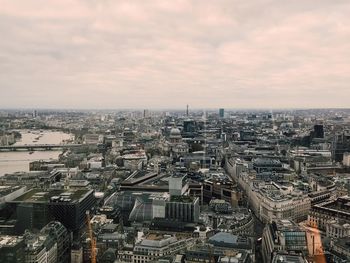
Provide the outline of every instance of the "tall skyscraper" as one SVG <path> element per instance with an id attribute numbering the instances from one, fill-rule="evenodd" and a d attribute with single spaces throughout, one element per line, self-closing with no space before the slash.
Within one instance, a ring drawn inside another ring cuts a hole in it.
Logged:
<path id="1" fill-rule="evenodd" d="M 196 131 L 196 124 L 194 120 L 188 119 L 189 120 L 184 120 L 183 127 L 183 132 L 188 133 L 192 133 Z"/>
<path id="2" fill-rule="evenodd" d="M 324 128 L 322 124 L 316 124 L 318 125 L 314 125 L 314 137 L 317 138 L 324 138 Z"/>
<path id="3" fill-rule="evenodd" d="M 219 116 L 220 118 L 224 118 L 224 108 L 220 108 L 219 111 Z"/>

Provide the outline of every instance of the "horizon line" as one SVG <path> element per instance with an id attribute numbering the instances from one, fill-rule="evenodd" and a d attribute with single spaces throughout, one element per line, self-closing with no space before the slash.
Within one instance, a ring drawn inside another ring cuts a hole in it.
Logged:
<path id="1" fill-rule="evenodd" d="M 133 108 L 134 107 L 122 108 L 124 107 L 118 108 L 68 108 L 70 107 L 64 108 L 60 108 L 52 107 L 54 108 L 46 107 L 10 107 L 0 108 L 0 111 L 31 110 L 36 110 L 51 111 L 55 110 L 62 111 L 142 111 L 146 110 L 155 111 L 187 111 L 186 106 L 183 108 L 178 107 L 162 108 L 163 107 L 157 108 L 153 107 L 147 108 L 148 107 L 141 108 L 137 107 Z M 350 107 L 275 107 L 277 108 L 269 107 L 239 107 L 235 108 L 223 107 L 196 107 L 192 108 L 189 108 L 189 111 L 198 111 L 203 110 L 216 111 L 220 109 L 224 109 L 225 110 L 230 111 L 239 110 L 237 111 L 246 110 L 284 110 L 282 111 L 291 110 L 349 110 Z"/>

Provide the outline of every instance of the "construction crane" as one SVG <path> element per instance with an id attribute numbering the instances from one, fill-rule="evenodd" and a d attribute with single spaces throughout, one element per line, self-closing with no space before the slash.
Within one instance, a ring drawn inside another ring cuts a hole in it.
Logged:
<path id="1" fill-rule="evenodd" d="M 96 241 L 93 235 L 92 227 L 91 224 L 90 219 L 90 215 L 89 211 L 86 211 L 87 222 L 88 232 L 90 240 L 91 254 L 91 263 L 96 263 Z"/>

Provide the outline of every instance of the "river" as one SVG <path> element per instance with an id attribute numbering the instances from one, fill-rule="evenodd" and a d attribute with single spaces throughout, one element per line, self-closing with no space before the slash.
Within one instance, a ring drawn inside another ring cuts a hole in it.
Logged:
<path id="1" fill-rule="evenodd" d="M 31 153 L 28 151 L 0 152 L 0 177 L 7 173 L 11 173 L 21 171 L 29 171 L 29 163 L 36 160 L 44 160 L 57 159 L 61 151 L 43 151 L 39 150 Z M 73 135 L 65 133 L 58 131 L 52 131 L 44 130 L 40 132 L 39 130 L 27 131 L 29 130 L 21 130 L 19 131 L 22 135 L 21 140 L 17 141 L 14 145 L 37 144 L 59 144 L 66 140 L 74 139 Z"/>

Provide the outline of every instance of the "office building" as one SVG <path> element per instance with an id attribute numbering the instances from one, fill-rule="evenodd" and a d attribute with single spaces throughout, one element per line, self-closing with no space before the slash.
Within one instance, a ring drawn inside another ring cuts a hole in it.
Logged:
<path id="1" fill-rule="evenodd" d="M 335 261 L 333 262 L 342 262 L 340 263 L 350 262 L 350 237 L 348 236 L 346 237 L 340 238 L 335 240 L 331 242 L 331 251 L 333 255 L 333 257 Z"/>
<path id="2" fill-rule="evenodd" d="M 196 122 L 194 120 L 188 119 L 186 120 L 184 120 L 183 125 L 183 133 L 186 134 L 190 135 L 191 133 L 193 136 L 194 131 L 195 133 L 197 129 L 196 124 Z"/>
<path id="3" fill-rule="evenodd" d="M 93 190 L 78 190 L 74 191 L 70 190 L 51 190 L 45 191 L 41 189 L 32 189 L 12 201 L 8 202 L 16 210 L 18 222 L 17 226 L 18 231 L 22 232 L 26 229 L 30 230 L 35 229 L 39 230 L 49 223 L 50 221 L 55 220 L 60 222 L 70 231 L 78 235 L 79 230 L 85 226 L 86 220 L 86 211 L 91 209 L 95 205 L 96 201 Z"/>
<path id="4" fill-rule="evenodd" d="M 13 236 L 4 235 L 0 235 L 0 262 L 13 263 L 25 263 L 25 256 L 24 249 L 25 245 L 23 237 Z"/>
<path id="5" fill-rule="evenodd" d="M 171 196 L 169 201 L 167 203 L 166 201 L 165 212 L 165 218 L 177 220 L 185 222 L 198 222 L 199 218 L 200 209 L 199 204 L 199 198 L 197 197 L 194 198 L 189 196 Z"/>
<path id="6" fill-rule="evenodd" d="M 57 247 L 57 258 L 56 262 L 58 263 L 62 263 L 69 262 L 70 258 L 70 254 L 71 240 L 69 232 L 67 230 L 63 225 L 63 224 L 57 221 L 52 221 L 41 230 L 40 233 L 48 236 L 54 240 L 55 243 L 56 241 Z"/>
<path id="7" fill-rule="evenodd" d="M 320 124 L 316 124 L 318 125 L 314 125 L 314 138 L 321 139 L 325 138 L 324 137 L 324 126 Z"/>
<path id="8" fill-rule="evenodd" d="M 52 237 L 44 234 L 26 233 L 24 237 L 25 239 L 25 262 L 28 263 L 36 262 L 39 263 L 57 263 L 57 244 Z"/>
<path id="9" fill-rule="evenodd" d="M 263 232 L 262 241 L 262 253 L 264 262 L 269 263 L 273 257 L 273 253 L 279 251 L 288 252 L 294 254 L 306 255 L 308 252 L 306 234 L 306 232 L 293 222 L 289 220 L 278 220 L 266 225 Z"/>
<path id="10" fill-rule="evenodd" d="M 350 197 L 348 196 L 338 197 L 336 200 L 330 200 L 313 206 L 308 216 L 308 224 L 313 227 L 316 227 L 321 230 L 326 231 L 330 223 L 334 220 L 337 222 L 350 223 Z M 331 234 L 331 232 L 333 231 L 329 230 Z"/>
<path id="11" fill-rule="evenodd" d="M 271 262 L 272 263 L 308 263 L 307 259 L 301 255 L 292 255 L 286 254 L 282 252 L 277 252 L 279 253 L 274 253 L 273 258 Z"/>
<path id="12" fill-rule="evenodd" d="M 211 262 L 220 263 L 249 263 L 253 262 L 250 254 L 246 251 L 242 250 L 238 250 L 233 248 L 217 247 L 212 245 L 206 244 L 199 244 L 188 248 L 185 253 L 186 263 L 196 263 L 200 262 L 205 263 Z"/>
<path id="13" fill-rule="evenodd" d="M 83 248 L 81 246 L 77 245 L 76 245 L 71 248 L 71 263 L 83 263 Z"/>
<path id="14" fill-rule="evenodd" d="M 224 110 L 225 109 L 221 108 L 219 110 L 219 116 L 220 118 L 224 118 Z"/>
<path id="15" fill-rule="evenodd" d="M 181 251 L 185 251 L 186 247 L 188 247 L 191 243 L 195 243 L 193 238 L 178 238 L 173 235 L 168 235 L 150 234 L 143 237 L 139 242 L 135 244 L 133 252 L 133 263 L 145 263 L 151 261 L 157 261 L 161 258 L 169 255 L 173 255 Z"/>
<path id="16" fill-rule="evenodd" d="M 349 152 L 345 152 L 343 155 L 343 160 L 342 162 L 345 167 L 350 167 L 350 154 Z"/>
<path id="17" fill-rule="evenodd" d="M 170 196 L 181 196 L 183 192 L 183 175 L 175 175 L 169 178 L 169 190 Z"/>

